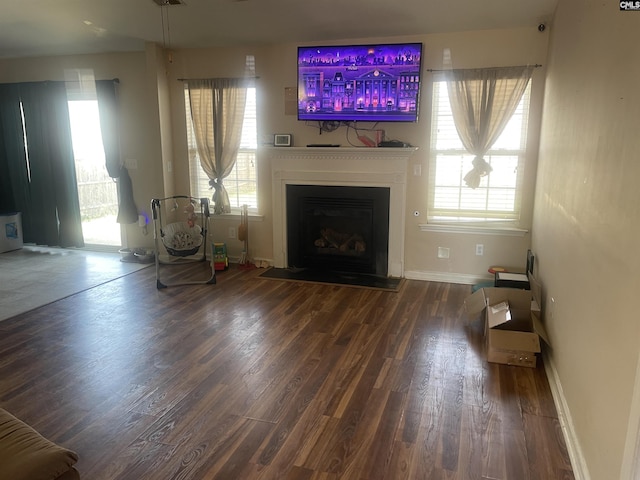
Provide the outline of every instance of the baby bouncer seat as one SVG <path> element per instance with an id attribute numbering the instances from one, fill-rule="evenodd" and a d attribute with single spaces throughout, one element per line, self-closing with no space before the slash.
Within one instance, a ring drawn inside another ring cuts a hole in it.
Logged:
<path id="1" fill-rule="evenodd" d="M 212 263 L 210 277 L 204 280 L 181 280 L 170 283 L 160 279 L 160 265 L 177 265 L 195 262 L 206 262 L 207 242 L 207 235 L 210 217 L 209 202 L 208 198 L 197 198 L 186 195 L 178 195 L 169 197 L 152 199 L 151 206 L 154 228 L 156 283 L 158 289 L 165 288 L 169 286 L 203 284 L 216 284 L 215 271 Z M 178 210 L 180 201 L 185 202 L 184 212 L 186 219 L 163 225 L 162 212 L 168 202 L 172 203 L 172 211 Z M 160 243 L 167 254 L 161 255 Z M 195 207 L 200 207 L 197 213 Z"/>

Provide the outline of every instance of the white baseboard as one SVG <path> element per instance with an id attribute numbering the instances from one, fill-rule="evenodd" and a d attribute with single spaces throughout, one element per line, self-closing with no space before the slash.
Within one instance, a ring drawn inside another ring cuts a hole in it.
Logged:
<path id="1" fill-rule="evenodd" d="M 251 257 L 250 259 L 251 263 L 261 262 L 266 262 L 265 266 L 262 267 L 266 269 L 266 266 L 271 266 L 273 265 L 273 261 L 274 260 L 261 257 Z M 239 256 L 228 256 L 228 262 L 231 264 L 238 264 L 240 261 L 241 257 Z"/>
<path id="2" fill-rule="evenodd" d="M 636 370 L 636 374 L 634 390 L 631 403 L 631 412 L 629 418 L 627 436 L 626 440 L 621 473 L 620 480 L 636 480 L 640 479 L 640 356 L 639 354 Z"/>
<path id="3" fill-rule="evenodd" d="M 408 279 L 427 281 L 473 285 L 479 283 L 492 281 L 494 277 L 477 275 L 445 272 L 408 271 L 404 271 L 404 277 Z"/>
<path id="4" fill-rule="evenodd" d="M 545 353 L 543 362 L 558 415 L 559 420 L 565 441 L 572 466 L 574 476 L 576 480 L 590 480 L 591 478 L 577 437 L 569 408 L 565 398 L 559 376 L 554 364 L 550 356 Z"/>

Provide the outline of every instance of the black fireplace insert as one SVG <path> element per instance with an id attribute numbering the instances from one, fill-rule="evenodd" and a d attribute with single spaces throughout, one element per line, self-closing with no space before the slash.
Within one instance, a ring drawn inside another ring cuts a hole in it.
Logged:
<path id="1" fill-rule="evenodd" d="M 306 185 L 287 185 L 286 192 L 287 245 L 288 263 L 289 268 L 302 268 L 324 270 L 339 272 L 372 274 L 378 276 L 388 276 L 388 250 L 390 189 L 386 187 L 336 186 Z"/>

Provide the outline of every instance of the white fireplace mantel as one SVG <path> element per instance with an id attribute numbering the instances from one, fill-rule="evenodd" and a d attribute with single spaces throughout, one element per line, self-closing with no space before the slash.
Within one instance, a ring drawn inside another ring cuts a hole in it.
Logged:
<path id="1" fill-rule="evenodd" d="M 286 200 L 286 185 L 368 186 L 390 188 L 388 275 L 394 277 L 402 277 L 404 273 L 404 247 L 407 170 L 408 159 L 417 148 L 379 148 L 287 147 L 268 149 L 272 174 L 274 267 L 283 268 L 288 267 L 287 250 Z"/>

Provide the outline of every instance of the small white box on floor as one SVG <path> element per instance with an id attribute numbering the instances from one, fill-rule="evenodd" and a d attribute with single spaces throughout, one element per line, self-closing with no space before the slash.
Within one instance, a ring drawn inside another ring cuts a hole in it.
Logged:
<path id="1" fill-rule="evenodd" d="M 21 218 L 21 214 L 19 211 L 18 213 L 0 214 L 0 253 L 6 252 L 23 248 L 23 242 Z"/>
<path id="2" fill-rule="evenodd" d="M 530 285 L 528 275 L 525 273 L 521 273 L 499 272 L 499 271 L 495 273 L 494 287 L 511 288 L 517 288 L 526 290 L 530 290 Z"/>

